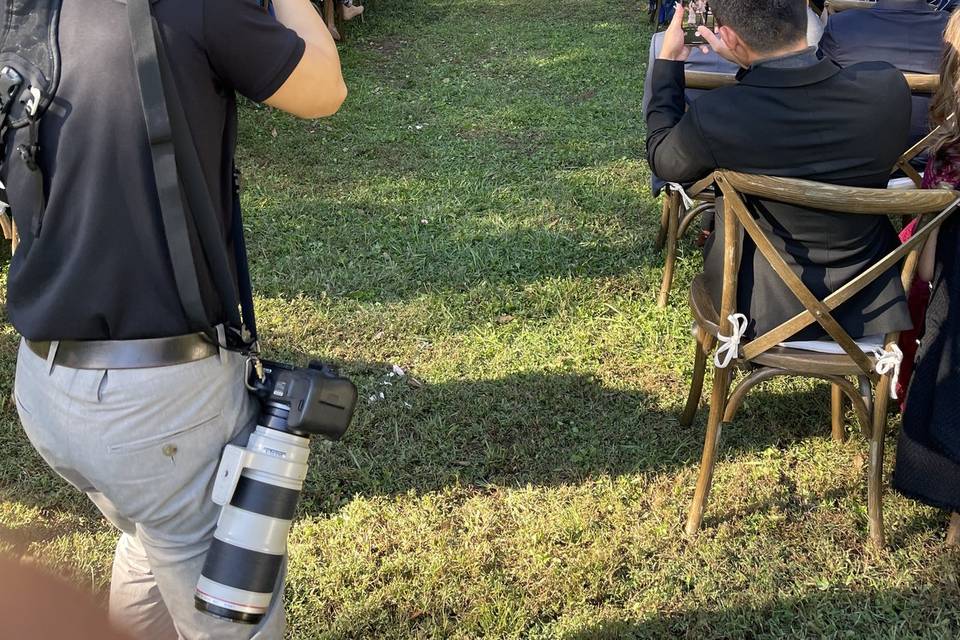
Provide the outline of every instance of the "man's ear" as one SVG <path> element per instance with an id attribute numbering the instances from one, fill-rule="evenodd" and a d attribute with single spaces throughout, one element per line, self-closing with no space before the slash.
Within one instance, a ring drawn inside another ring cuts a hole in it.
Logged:
<path id="1" fill-rule="evenodd" d="M 725 25 L 719 27 L 717 32 L 719 37 L 729 51 L 743 67 L 749 66 L 750 57 L 750 53 L 749 49 L 735 31 Z"/>
<path id="2" fill-rule="evenodd" d="M 734 51 L 735 47 L 741 45 L 741 40 L 733 30 L 726 26 L 720 26 L 717 31 L 717 34 L 730 51 Z"/>

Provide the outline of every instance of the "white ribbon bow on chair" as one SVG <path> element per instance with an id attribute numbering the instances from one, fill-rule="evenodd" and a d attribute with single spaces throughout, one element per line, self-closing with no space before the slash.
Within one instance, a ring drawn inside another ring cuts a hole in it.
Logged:
<path id="1" fill-rule="evenodd" d="M 738 355 L 740 343 L 747 330 L 749 322 L 746 316 L 740 312 L 727 316 L 732 326 L 732 336 L 717 335 L 717 339 L 721 343 L 714 355 L 714 363 L 717 368 L 727 368 Z"/>
<path id="2" fill-rule="evenodd" d="M 898 400 L 897 385 L 900 375 L 900 370 L 904 355 L 898 345 L 892 344 L 889 350 L 885 349 L 875 349 L 874 354 L 877 358 L 875 366 L 875 371 L 880 375 L 892 374 L 890 381 L 890 395 L 893 400 Z"/>
<path id="3" fill-rule="evenodd" d="M 672 182 L 668 182 L 667 185 L 669 189 L 679 194 L 684 206 L 684 208 L 688 210 L 694 207 L 694 200 L 688 195 L 683 186 L 678 183 Z"/>

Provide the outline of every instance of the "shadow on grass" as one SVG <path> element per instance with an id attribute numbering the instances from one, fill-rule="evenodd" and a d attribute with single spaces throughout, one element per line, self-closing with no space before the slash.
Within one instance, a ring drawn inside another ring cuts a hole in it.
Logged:
<path id="1" fill-rule="evenodd" d="M 415 387 L 400 379 L 374 378 L 370 373 L 386 371 L 381 365 L 348 365 L 351 376 L 366 379 L 355 424 L 343 441 L 329 445 L 317 441 L 301 508 L 311 514 L 333 513 L 357 495 L 398 495 L 413 491 L 423 494 L 453 486 L 477 487 L 569 484 L 596 477 L 670 472 L 697 463 L 702 447 L 704 411 L 694 426 L 686 429 L 678 425 L 676 411 L 661 409 L 658 399 L 642 392 L 611 389 L 590 376 L 566 373 L 517 375 L 495 380 L 473 380 Z M 773 446 L 782 447 L 811 436 L 829 437 L 826 391 L 819 390 L 786 396 L 757 394 L 755 404 L 748 403 L 737 423 L 729 428 L 721 450 L 721 458 Z M 40 510 L 61 511 L 84 519 L 97 513 L 78 492 L 53 474 L 34 451 L 19 426 L 15 412 L 8 404 L 0 430 L 0 496 Z M 774 427 L 764 414 L 774 400 L 782 407 L 809 406 L 812 413 L 784 411 Z M 751 416 L 751 405 L 761 409 L 760 416 Z M 757 512 L 774 505 L 756 505 Z"/>
<path id="2" fill-rule="evenodd" d="M 563 640 L 608 640 L 675 639 L 704 640 L 772 638 L 960 638 L 960 621 L 955 603 L 959 593 L 955 583 L 951 585 L 945 581 L 941 584 L 910 589 L 871 590 L 863 591 L 833 587 L 796 597 L 774 600 L 762 606 L 720 606 L 654 615 L 639 621 L 608 621 L 561 636 Z"/>
<path id="3" fill-rule="evenodd" d="M 357 495 L 391 495 L 437 491 L 450 486 L 478 487 L 570 484 L 601 476 L 667 473 L 685 467 L 695 467 L 703 447 L 704 410 L 693 427 L 680 427 L 675 409 L 662 409 L 657 398 L 642 392 L 611 389 L 593 377 L 560 372 L 554 374 L 521 374 L 497 380 L 474 380 L 413 388 L 395 381 L 390 387 L 367 386 L 355 426 L 341 443 L 319 448 L 311 466 L 303 508 L 312 513 L 333 512 Z M 760 390 L 731 427 L 721 446 L 721 458 L 773 447 L 785 447 L 809 437 L 829 437 L 829 396 L 824 388 L 785 396 Z M 775 423 L 767 419 L 771 405 L 780 409 Z M 768 510 L 772 505 L 757 505 L 756 511 Z M 809 411 L 794 411 L 797 406 L 809 407 Z"/>

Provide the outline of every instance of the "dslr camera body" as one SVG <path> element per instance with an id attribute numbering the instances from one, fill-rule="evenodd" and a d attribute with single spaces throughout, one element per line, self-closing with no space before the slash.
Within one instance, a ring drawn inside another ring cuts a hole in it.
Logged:
<path id="1" fill-rule="evenodd" d="M 317 435 L 337 441 L 349 426 L 357 401 L 357 390 L 353 383 L 328 366 L 315 362 L 305 369 L 268 361 L 251 360 L 246 386 L 260 399 L 261 408 L 256 427 L 245 448 L 227 444 L 222 456 L 213 488 L 213 502 L 223 506 L 195 593 L 195 605 L 200 611 L 236 622 L 257 624 L 266 614 L 282 577 L 287 537 L 307 472 L 310 436 Z"/>

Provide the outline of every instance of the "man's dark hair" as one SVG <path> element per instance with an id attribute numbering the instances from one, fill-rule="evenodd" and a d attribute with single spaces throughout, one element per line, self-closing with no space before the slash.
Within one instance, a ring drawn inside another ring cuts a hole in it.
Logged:
<path id="1" fill-rule="evenodd" d="M 774 52 L 795 44 L 806 35 L 807 19 L 806 0 L 710 0 L 710 5 L 719 23 L 729 27 L 739 35 L 749 47 L 758 53 L 767 53 Z"/>

